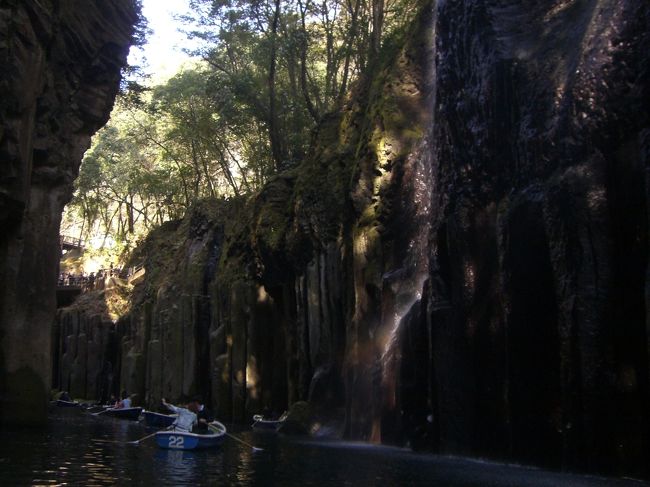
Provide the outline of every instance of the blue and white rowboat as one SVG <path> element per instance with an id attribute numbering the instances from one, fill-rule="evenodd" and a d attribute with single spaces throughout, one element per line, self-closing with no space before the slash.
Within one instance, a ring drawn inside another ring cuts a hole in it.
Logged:
<path id="1" fill-rule="evenodd" d="M 130 408 L 109 408 L 98 414 L 103 414 L 117 418 L 137 421 L 142 411 L 142 407 L 134 407 Z"/>
<path id="2" fill-rule="evenodd" d="M 208 425 L 210 433 L 204 434 L 193 433 L 179 430 L 158 431 L 155 435 L 156 441 L 159 447 L 166 449 L 189 450 L 211 448 L 219 447 L 223 442 L 226 435 L 226 428 L 222 423 L 215 421 Z"/>

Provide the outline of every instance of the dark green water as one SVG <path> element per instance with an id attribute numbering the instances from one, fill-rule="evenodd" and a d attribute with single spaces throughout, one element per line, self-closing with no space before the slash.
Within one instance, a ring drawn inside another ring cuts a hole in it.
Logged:
<path id="1" fill-rule="evenodd" d="M 51 416 L 48 426 L 42 430 L 30 430 L 0 433 L 0 486 L 45 485 L 77 485 L 82 486 L 131 485 L 176 486 L 188 485 L 331 486 L 395 486 L 400 485 L 447 486 L 604 486 L 640 486 L 648 484 L 631 480 L 615 480 L 584 476 L 569 476 L 532 469 L 412 453 L 404 449 L 377 447 L 352 443 L 304 440 L 246 431 L 236 432 L 240 439 L 265 449 L 259 452 L 230 439 L 218 450 L 191 452 L 159 450 L 151 438 L 138 446 L 98 442 L 94 440 L 130 441 L 140 438 L 151 432 L 138 423 L 102 417 L 94 417 L 80 411 L 56 410 Z"/>

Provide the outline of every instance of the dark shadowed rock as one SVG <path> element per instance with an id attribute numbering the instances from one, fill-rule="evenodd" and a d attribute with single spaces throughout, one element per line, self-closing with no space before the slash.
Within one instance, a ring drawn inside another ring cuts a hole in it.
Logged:
<path id="1" fill-rule="evenodd" d="M 132 0 L 109 0 L 101 2 L 64 1 L 4 0 L 0 2 L 0 161 L 0 226 L 3 230 L 0 239 L 0 389 L 0 421 L 14 423 L 44 421 L 51 380 L 51 328 L 56 307 L 55 290 L 59 257 L 58 230 L 63 206 L 72 196 L 72 183 L 77 174 L 82 155 L 89 145 L 91 135 L 103 125 L 108 118 L 119 84 L 121 69 L 125 64 L 137 16 Z M 82 387 L 85 372 L 75 365 L 70 372 L 75 387 Z"/>
<path id="2" fill-rule="evenodd" d="M 305 435 L 309 433 L 312 423 L 312 412 L 309 403 L 303 401 L 299 401 L 290 406 L 287 412 L 286 418 L 279 430 L 280 433 L 295 435 Z"/>

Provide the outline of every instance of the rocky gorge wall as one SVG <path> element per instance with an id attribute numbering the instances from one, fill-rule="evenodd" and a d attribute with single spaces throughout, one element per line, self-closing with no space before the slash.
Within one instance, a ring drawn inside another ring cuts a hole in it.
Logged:
<path id="1" fill-rule="evenodd" d="M 56 307 L 55 288 L 60 251 L 58 234 L 62 209 L 72 196 L 72 183 L 77 174 L 82 155 L 89 146 L 91 135 L 107 121 L 119 85 L 121 70 L 125 65 L 137 18 L 135 2 L 129 0 L 65 1 L 1 0 L 0 5 L 0 188 L 0 323 L 0 424 L 31 424 L 44 421 L 51 380 L 51 330 Z"/>
<path id="2" fill-rule="evenodd" d="M 648 475 L 643 459 L 648 449 L 648 370 L 647 273 L 648 239 L 647 184 L 649 75 L 647 59 L 650 21 L 648 3 L 599 1 L 579 2 L 557 1 L 545 6 L 532 2 L 447 2 L 439 12 L 438 35 L 463 48 L 438 45 L 436 121 L 434 131 L 441 210 L 434 232 L 432 266 L 446 291 L 429 293 L 433 380 L 437 391 L 439 440 L 458 449 L 500 453 L 527 462 L 564 466 Z M 430 309 L 441 294 L 452 301 L 449 309 Z M 489 30 L 475 27 L 489 22 Z"/>
<path id="3" fill-rule="evenodd" d="M 278 176 L 249 201 L 200 202 L 181 222 L 168 223 L 152 234 L 133 259 L 146 267 L 145 281 L 134 288 L 131 313 L 119 320 L 120 386 L 138 394 L 145 405 L 156 406 L 161 398 L 201 393 L 225 420 L 245 421 L 265 408 L 280 412 L 297 401 L 309 401 L 314 421 L 312 432 L 430 449 L 442 453 L 502 459 L 557 468 L 646 477 L 650 435 L 648 336 L 648 187 L 650 59 L 650 5 L 643 0 L 465 1 L 424 3 L 416 25 L 388 42 L 383 54 L 389 60 L 360 82 L 344 110 L 323 120 L 308 157 L 299 167 Z M 69 336 L 86 336 L 83 314 Z"/>

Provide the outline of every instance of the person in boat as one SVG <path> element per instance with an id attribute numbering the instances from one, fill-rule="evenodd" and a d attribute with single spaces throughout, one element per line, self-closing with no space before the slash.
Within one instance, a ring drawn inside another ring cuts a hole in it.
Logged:
<path id="1" fill-rule="evenodd" d="M 114 407 L 116 409 L 124 409 L 131 408 L 132 406 L 132 402 L 131 397 L 127 394 L 126 390 L 122 392 L 122 397 L 121 401 L 117 402 Z"/>
<path id="2" fill-rule="evenodd" d="M 165 398 L 162 398 L 162 404 L 171 411 L 178 414 L 178 416 L 172 425 L 173 429 L 182 431 L 191 432 L 193 427 L 198 423 L 196 411 L 192 411 L 195 407 L 193 402 L 191 402 L 185 407 L 175 406 L 166 402 Z"/>
<path id="3" fill-rule="evenodd" d="M 265 406 L 262 412 L 262 419 L 265 420 L 273 420 L 277 417 L 275 413 L 271 411 L 271 407 Z"/>
<path id="4" fill-rule="evenodd" d="M 190 404 L 191 408 L 190 410 L 195 412 L 197 416 L 197 423 L 195 427 L 194 426 L 194 431 L 199 432 L 208 432 L 208 424 L 214 420 L 213 416 L 203 403 L 201 397 L 195 396 L 192 400 Z"/>

